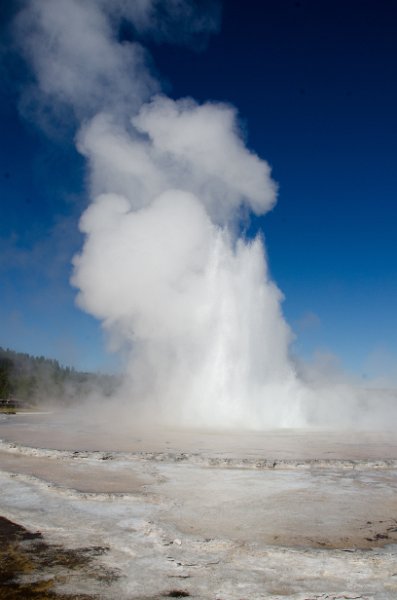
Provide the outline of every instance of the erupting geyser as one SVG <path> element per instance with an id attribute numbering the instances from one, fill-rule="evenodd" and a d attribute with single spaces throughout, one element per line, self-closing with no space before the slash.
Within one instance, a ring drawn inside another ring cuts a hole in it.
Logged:
<path id="1" fill-rule="evenodd" d="M 115 347 L 129 348 L 130 357 L 122 395 L 134 401 L 135 409 L 178 424 L 253 427 L 301 424 L 299 404 L 300 388 L 287 354 L 291 333 L 280 311 L 281 293 L 269 278 L 262 239 L 246 240 L 238 233 L 243 211 L 263 215 L 276 204 L 276 187 L 271 178 L 269 166 L 244 146 L 233 107 L 217 103 L 198 104 L 189 98 L 176 101 L 159 94 L 159 84 L 151 77 L 142 45 L 120 40 L 118 34 L 120 23 L 128 21 L 137 32 L 186 40 L 189 34 L 213 30 L 217 25 L 217 4 L 207 14 L 192 2 L 146 0 L 138 3 L 60 0 L 33 0 L 18 17 L 17 25 L 23 50 L 29 53 L 37 78 L 36 94 L 54 112 L 71 111 L 77 121 L 77 147 L 89 162 L 91 203 L 81 218 L 81 228 L 87 237 L 81 254 L 74 259 L 73 283 L 79 290 L 78 305 L 101 320 Z"/>
<path id="2" fill-rule="evenodd" d="M 124 353 L 126 374 L 112 399 L 99 390 L 63 410 L 21 412 L 0 416 L 0 555 L 7 563 L 0 585 L 14 597 L 41 597 L 114 599 L 187 597 L 207 599 L 396 598 L 397 488 L 396 392 L 382 389 L 373 399 L 336 371 L 328 383 L 323 370 L 290 357 L 291 331 L 281 312 L 282 294 L 270 277 L 263 235 L 245 236 L 248 215 L 264 215 L 275 206 L 277 190 L 268 165 L 245 145 L 236 110 L 227 104 L 166 97 L 153 74 L 143 40 L 186 42 L 216 30 L 219 17 L 217 0 L 28 0 L 15 18 L 15 39 L 33 68 L 35 83 L 23 92 L 22 106 L 45 127 L 72 123 L 76 149 L 86 158 L 89 201 L 79 221 L 85 240 L 74 258 L 72 280 L 79 306 L 101 322 L 113 350 Z M 314 11 L 316 29 L 306 17 L 299 21 L 292 3 L 293 23 L 304 23 L 306 57 L 320 44 L 320 60 L 307 71 L 323 68 L 334 45 L 323 45 L 323 38 L 346 30 L 349 49 L 357 11 Z M 290 27 L 279 20 L 290 9 L 273 5 L 277 53 L 293 47 Z M 373 48 L 377 39 L 364 21 Z M 295 55 L 290 67 L 295 76 L 297 62 Z M 302 431 L 268 431 L 284 427 Z M 354 428 L 389 431 L 345 431 Z"/>
<path id="3" fill-rule="evenodd" d="M 280 292 L 268 277 L 262 240 L 247 241 L 237 236 L 240 207 L 245 204 L 257 213 L 264 213 L 274 205 L 276 188 L 270 178 L 268 165 L 245 149 L 239 137 L 233 109 L 225 106 L 210 104 L 199 106 L 191 101 L 176 102 L 157 96 L 133 118 L 133 127 L 120 133 L 108 118 L 98 117 L 80 134 L 79 147 L 89 157 L 96 195 L 81 219 L 81 227 L 87 237 L 82 253 L 75 260 L 74 284 L 80 289 L 79 304 L 101 320 L 118 343 L 130 344 L 131 356 L 124 392 L 139 402 L 141 409 L 173 423 L 221 426 L 228 425 L 258 427 L 297 423 L 297 384 L 288 357 L 289 330 L 280 312 Z"/>
<path id="4" fill-rule="evenodd" d="M 249 212 L 262 216 L 276 203 L 276 186 L 271 178 L 268 164 L 244 146 L 235 111 L 230 105 L 211 102 L 200 104 L 191 99 L 173 100 L 161 94 L 160 84 L 151 75 L 146 51 L 139 41 L 125 41 L 119 33 L 126 24 L 140 41 L 146 36 L 186 43 L 190 35 L 208 33 L 218 28 L 217 2 L 205 6 L 188 0 L 145 0 L 130 3 L 119 0 L 33 0 L 18 14 L 15 26 L 19 44 L 33 66 L 37 83 L 25 93 L 24 104 L 39 108 L 39 118 L 73 119 L 76 125 L 76 147 L 88 159 L 91 202 L 81 218 L 80 226 L 86 237 L 81 253 L 74 260 L 73 285 L 79 289 L 78 304 L 101 321 L 115 350 L 128 351 L 127 372 L 119 397 L 134 406 L 134 415 L 145 415 L 174 424 L 253 428 L 302 426 L 322 416 L 327 424 L 356 421 L 352 390 L 342 385 L 336 391 L 322 390 L 323 403 L 318 403 L 317 393 L 299 380 L 289 356 L 290 330 L 279 307 L 283 296 L 269 277 L 262 236 L 250 241 L 241 234 L 241 221 Z"/>

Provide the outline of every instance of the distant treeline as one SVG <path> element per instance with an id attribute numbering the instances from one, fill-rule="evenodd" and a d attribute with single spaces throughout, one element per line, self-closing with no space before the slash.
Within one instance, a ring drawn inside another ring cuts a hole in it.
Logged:
<path id="1" fill-rule="evenodd" d="M 33 356 L 0 347 L 0 401 L 8 400 L 19 403 L 35 405 L 41 402 L 72 403 L 99 389 L 103 395 L 110 395 L 117 383 L 117 376 L 76 371 L 74 368 L 64 367 L 59 364 L 57 360 Z"/>

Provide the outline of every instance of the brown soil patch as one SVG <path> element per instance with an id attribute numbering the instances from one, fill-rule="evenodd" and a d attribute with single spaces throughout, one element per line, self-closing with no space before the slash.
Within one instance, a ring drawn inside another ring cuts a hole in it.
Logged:
<path id="1" fill-rule="evenodd" d="M 95 596 L 83 594 L 64 594 L 56 592 L 56 584 L 64 583 L 68 578 L 74 577 L 78 588 L 78 577 L 82 575 L 100 580 L 105 584 L 111 583 L 118 575 L 99 567 L 95 563 L 95 558 L 105 553 L 107 549 L 99 547 L 82 548 L 70 550 L 54 544 L 47 544 L 40 532 L 32 532 L 19 525 L 0 516 L 0 600 L 95 600 Z"/>

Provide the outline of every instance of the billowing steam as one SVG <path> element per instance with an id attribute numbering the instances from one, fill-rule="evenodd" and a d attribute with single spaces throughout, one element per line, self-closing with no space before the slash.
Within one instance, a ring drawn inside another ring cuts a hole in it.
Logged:
<path id="1" fill-rule="evenodd" d="M 134 406 L 134 411 L 168 423 L 199 426 L 244 427 L 305 426 L 315 394 L 299 381 L 289 356 L 290 330 L 280 311 L 282 294 L 269 278 L 262 238 L 248 241 L 239 235 L 239 221 L 248 210 L 260 216 L 275 206 L 276 190 L 268 165 L 245 147 L 233 107 L 215 103 L 198 104 L 192 99 L 173 100 L 162 95 L 160 85 L 151 74 L 145 49 L 137 42 L 119 41 L 118 32 L 125 22 L 137 33 L 185 43 L 191 34 L 203 35 L 216 29 L 218 16 L 217 3 L 195 3 L 185 0 L 142 0 L 131 2 L 111 0 L 32 0 L 18 17 L 16 27 L 20 44 L 33 66 L 37 84 L 24 96 L 24 107 L 39 107 L 41 120 L 50 113 L 58 118 L 74 118 L 78 123 L 77 148 L 88 160 L 91 202 L 81 219 L 81 228 L 86 237 L 81 254 L 74 259 L 73 285 L 79 289 L 78 305 L 102 321 L 115 349 L 129 349 L 128 367 L 120 397 Z"/>
<path id="2" fill-rule="evenodd" d="M 90 161 L 95 199 L 82 217 L 81 226 L 87 237 L 82 254 L 75 259 L 74 284 L 80 289 L 79 304 L 98 318 L 116 339 L 131 346 L 131 359 L 126 384 L 132 397 L 157 415 L 163 412 L 162 418 L 205 425 L 243 424 L 248 425 L 291 421 L 296 417 L 286 392 L 295 385 L 294 375 L 288 360 L 289 331 L 280 313 L 280 292 L 268 279 L 261 239 L 248 243 L 236 237 L 238 220 L 243 204 L 260 215 L 270 209 L 275 201 L 275 187 L 270 177 L 268 165 L 245 148 L 238 133 L 234 111 L 228 107 L 212 104 L 200 106 L 189 100 L 177 102 L 157 96 L 133 117 L 131 131 L 120 130 L 108 116 L 98 115 L 79 135 L 79 146 Z M 274 409 L 274 396 L 283 396 L 278 408 Z"/>

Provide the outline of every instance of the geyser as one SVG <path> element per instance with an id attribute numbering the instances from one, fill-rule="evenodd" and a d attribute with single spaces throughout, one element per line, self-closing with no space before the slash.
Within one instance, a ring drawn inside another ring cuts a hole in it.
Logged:
<path id="1" fill-rule="evenodd" d="M 138 43 L 118 39 L 119 24 L 129 21 L 137 32 L 186 40 L 190 33 L 210 31 L 216 27 L 217 3 L 206 13 L 192 2 L 154 1 L 135 3 L 32 0 L 16 19 L 22 48 L 28 53 L 37 77 L 36 95 L 58 115 L 70 111 L 77 122 L 77 148 L 88 160 L 91 202 L 81 219 L 81 228 L 86 237 L 82 251 L 74 260 L 73 285 L 79 289 L 78 304 L 103 322 L 115 349 L 129 350 L 128 367 L 120 397 L 134 403 L 134 412 L 170 422 L 190 425 L 256 427 L 300 424 L 299 385 L 287 354 L 291 333 L 280 311 L 281 294 L 269 277 L 262 239 L 246 240 L 240 233 L 239 221 L 249 211 L 261 216 L 276 204 L 276 186 L 271 178 L 269 166 L 244 146 L 234 108 L 221 103 L 198 104 L 190 98 L 176 101 L 159 94 L 160 87 L 147 68 L 145 49 Z"/>
<path id="2" fill-rule="evenodd" d="M 80 133 L 79 146 L 90 161 L 94 187 L 99 193 L 81 218 L 81 227 L 87 238 L 81 255 L 75 258 L 73 283 L 80 289 L 79 305 L 101 320 L 117 345 L 129 345 L 131 355 L 122 394 L 138 403 L 140 411 L 175 424 L 257 427 L 296 424 L 299 418 L 298 385 L 288 357 L 288 346 L 291 336 L 280 310 L 281 293 L 269 279 L 262 239 L 247 241 L 237 235 L 241 206 L 246 205 L 257 213 L 264 213 L 274 205 L 275 186 L 270 178 L 268 165 L 244 148 L 238 133 L 234 111 L 226 106 L 210 104 L 199 106 L 191 100 L 176 102 L 160 96 L 143 107 L 133 121 L 133 129 L 120 135 L 108 118 L 98 117 Z"/>
<path id="3" fill-rule="evenodd" d="M 24 106 L 37 107 L 41 124 L 49 118 L 74 120 L 76 130 L 76 147 L 87 158 L 90 202 L 79 223 L 86 238 L 81 252 L 74 260 L 73 285 L 79 289 L 78 305 L 101 321 L 114 349 L 128 354 L 125 380 L 117 399 L 133 408 L 133 417 L 144 416 L 177 425 L 254 428 L 305 426 L 314 422 L 357 424 L 357 397 L 350 386 L 306 385 L 298 378 L 288 352 L 292 334 L 281 312 L 282 294 L 270 279 L 262 236 L 247 240 L 241 233 L 241 221 L 249 212 L 261 216 L 274 207 L 277 192 L 267 163 L 245 147 L 234 107 L 212 101 L 200 105 L 190 98 L 177 100 L 164 96 L 149 67 L 148 54 L 140 42 L 146 36 L 186 43 L 191 35 L 205 35 L 218 28 L 218 3 L 195 3 L 188 0 L 145 0 L 127 3 L 120 0 L 31 0 L 17 16 L 15 29 L 21 50 L 32 64 L 37 84 L 24 92 Z M 128 22 L 136 41 L 122 40 L 119 33 Z"/>

